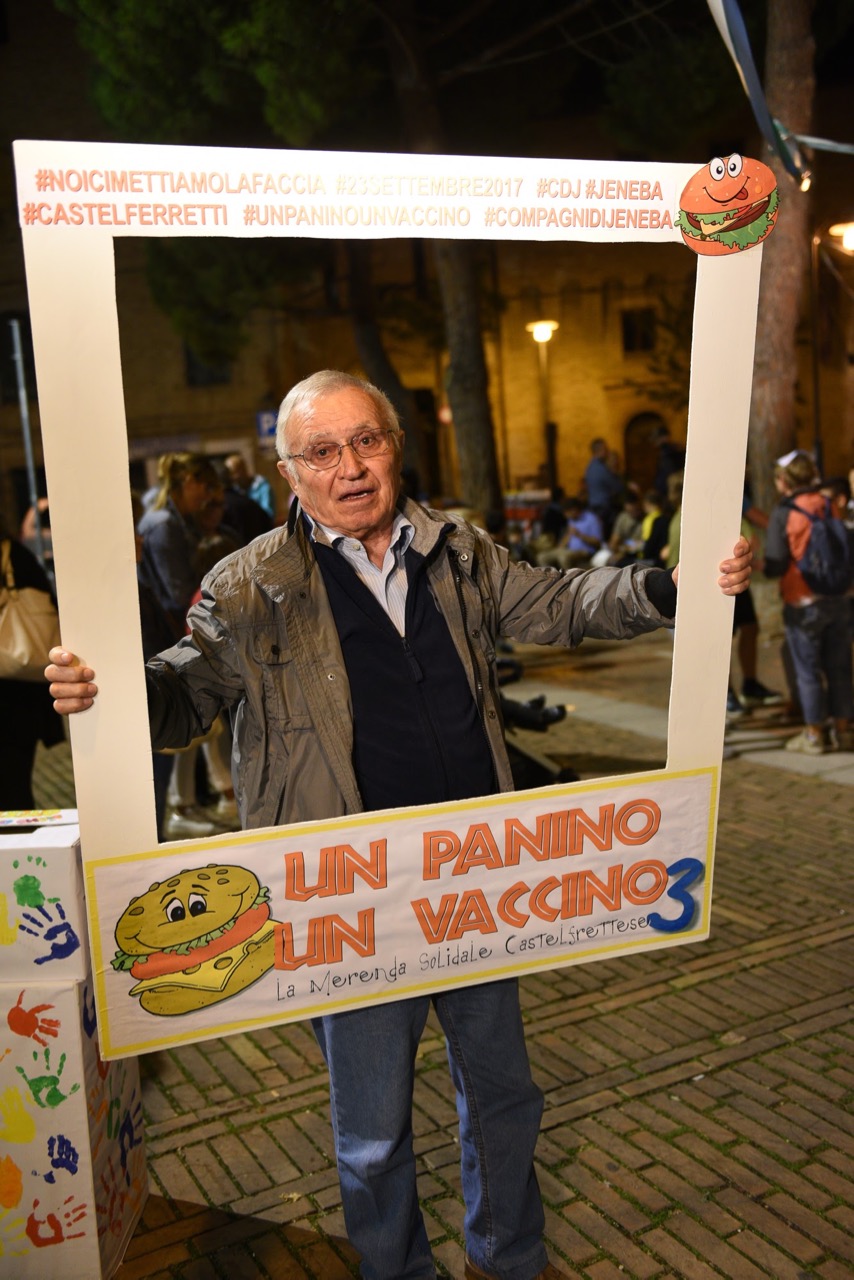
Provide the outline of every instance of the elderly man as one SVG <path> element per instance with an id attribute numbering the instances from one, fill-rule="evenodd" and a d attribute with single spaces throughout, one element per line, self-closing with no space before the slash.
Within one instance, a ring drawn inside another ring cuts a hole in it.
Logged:
<path id="1" fill-rule="evenodd" d="M 224 707 L 233 719 L 235 785 L 244 827 L 255 827 L 482 795 L 513 788 L 503 737 L 494 660 L 498 637 L 573 646 L 585 636 L 628 637 L 665 625 L 675 615 L 676 573 L 637 568 L 561 572 L 515 563 L 479 529 L 399 497 L 402 436 L 394 410 L 381 391 L 349 375 L 325 370 L 294 387 L 281 406 L 278 425 L 279 468 L 298 496 L 287 527 L 264 536 L 220 563 L 205 581 L 202 601 L 190 612 L 191 636 L 146 665 L 153 739 L 157 747 L 178 747 L 205 730 Z M 515 980 L 506 980 L 447 991 L 431 998 L 445 1034 L 459 1111 L 468 1277 L 559 1280 L 562 1273 L 548 1261 L 542 1239 L 544 1218 L 533 1162 L 543 1098 L 530 1075 Z M 315 1019 L 314 1026 L 330 1074 L 331 1108 L 346 1225 L 367 1280 L 430 1278 L 436 1274 L 417 1196 L 411 1113 L 416 1052 L 431 1000 L 417 997 Z M 59 712 L 76 712 L 92 705 L 94 672 L 61 648 L 46 671 Z M 737 594 L 749 583 L 749 548 L 740 541 L 718 580 L 725 594 Z"/>

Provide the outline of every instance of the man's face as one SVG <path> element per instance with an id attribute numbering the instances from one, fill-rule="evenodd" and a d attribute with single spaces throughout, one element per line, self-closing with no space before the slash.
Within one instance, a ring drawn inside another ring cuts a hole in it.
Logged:
<path id="1" fill-rule="evenodd" d="M 278 462 L 278 469 L 295 490 L 305 511 L 315 520 L 336 532 L 362 541 L 374 534 L 391 530 L 399 488 L 402 434 L 396 445 L 391 437 L 389 452 L 369 459 L 360 459 L 350 447 L 344 448 L 337 466 L 321 472 L 313 471 L 300 459 L 294 462 L 296 480 L 291 477 L 284 462 Z M 311 410 L 293 425 L 287 451 L 298 455 L 309 445 L 322 440 L 337 444 L 348 442 L 364 427 L 382 429 L 383 425 L 371 397 L 356 388 L 346 388 L 318 399 Z"/>

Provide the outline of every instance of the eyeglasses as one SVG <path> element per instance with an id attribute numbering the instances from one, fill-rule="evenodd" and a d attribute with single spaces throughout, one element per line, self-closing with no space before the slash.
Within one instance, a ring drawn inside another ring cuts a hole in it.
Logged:
<path id="1" fill-rule="evenodd" d="M 348 441 L 342 443 L 321 440 L 313 443 L 301 453 L 285 455 L 290 460 L 302 460 L 306 466 L 315 471 L 324 471 L 333 469 L 339 465 L 344 447 L 350 447 L 354 454 L 361 459 L 368 459 L 388 453 L 390 446 L 389 437 L 394 433 L 389 429 L 363 429 L 357 433 Z"/>

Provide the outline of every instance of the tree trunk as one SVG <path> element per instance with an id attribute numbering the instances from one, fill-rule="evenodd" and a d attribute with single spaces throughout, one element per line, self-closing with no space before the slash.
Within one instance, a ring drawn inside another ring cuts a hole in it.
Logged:
<path id="1" fill-rule="evenodd" d="M 797 375 L 796 337 L 809 259 L 811 237 L 810 202 L 776 157 L 769 161 L 779 184 L 780 210 L 775 228 L 764 245 L 749 444 L 749 458 L 754 504 L 768 512 L 777 500 L 772 477 L 775 459 L 796 446 L 795 402 Z M 812 0 L 769 0 L 765 74 L 765 91 L 772 116 L 783 120 L 792 133 L 810 133 L 814 88 L 814 44 L 810 23 Z"/>
<path id="2" fill-rule="evenodd" d="M 496 452 L 494 427 L 488 393 L 488 378 L 482 338 L 478 284 L 471 245 L 466 241 L 436 240 L 432 244 L 443 308 L 450 363 L 447 391 L 454 424 L 463 491 L 460 497 L 482 512 L 503 505 Z M 381 9 L 385 22 L 389 62 L 409 147 L 417 153 L 441 153 L 445 148 L 436 95 L 421 58 L 412 0 L 388 0 Z"/>
<path id="3" fill-rule="evenodd" d="M 488 377 L 481 333 L 478 286 L 471 247 L 466 241 L 438 240 L 432 243 L 442 300 L 447 342 L 450 356 L 447 389 L 455 429 L 462 490 L 459 496 L 467 504 L 485 514 L 489 509 L 501 509 L 503 500 L 496 456 L 494 427 L 488 393 Z"/>
<path id="4" fill-rule="evenodd" d="M 431 494 L 438 492 L 439 482 L 437 463 L 437 450 L 434 425 L 424 421 L 414 393 L 403 384 L 385 346 L 377 319 L 372 268 L 372 241 L 345 241 L 350 273 L 350 304 L 355 342 L 361 363 L 371 381 L 388 396 L 397 412 L 403 429 L 406 433 L 403 460 L 404 466 L 417 474 L 418 490 Z"/>

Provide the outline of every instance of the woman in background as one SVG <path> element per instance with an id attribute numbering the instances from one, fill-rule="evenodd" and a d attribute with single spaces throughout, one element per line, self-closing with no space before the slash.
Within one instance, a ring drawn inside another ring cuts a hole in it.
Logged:
<path id="1" fill-rule="evenodd" d="M 213 496 L 221 491 L 222 485 L 212 463 L 202 455 L 190 453 L 173 453 L 161 456 L 158 467 L 160 489 L 150 510 L 146 511 L 136 528 L 144 541 L 139 576 L 151 590 L 173 622 L 179 635 L 183 633 L 187 609 L 198 585 L 193 562 L 201 534 L 194 519 Z"/>
<path id="2" fill-rule="evenodd" d="M 36 804 L 32 789 L 32 774 L 37 744 L 40 740 L 47 748 L 64 741 L 64 728 L 53 711 L 47 681 L 0 679 L 0 810 L 26 810 L 35 808 Z M 9 540 L 11 551 L 11 566 L 17 588 L 33 588 L 51 594 L 48 578 L 36 557 L 0 525 L 0 539 Z"/>

